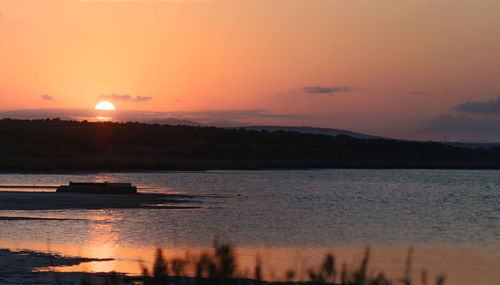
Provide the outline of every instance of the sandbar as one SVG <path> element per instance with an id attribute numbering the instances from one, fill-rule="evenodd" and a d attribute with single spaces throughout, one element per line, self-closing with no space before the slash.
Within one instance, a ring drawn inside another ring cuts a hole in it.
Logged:
<path id="1" fill-rule="evenodd" d="M 191 204 L 199 204 L 198 201 L 193 200 L 193 196 L 174 194 L 141 193 L 129 195 L 99 194 L 64 193 L 50 192 L 32 192 L 0 191 L 0 210 L 54 210 L 77 209 L 130 209 L 134 208 L 143 209 L 196 209 L 201 207 L 198 205 L 185 205 L 186 203 Z"/>

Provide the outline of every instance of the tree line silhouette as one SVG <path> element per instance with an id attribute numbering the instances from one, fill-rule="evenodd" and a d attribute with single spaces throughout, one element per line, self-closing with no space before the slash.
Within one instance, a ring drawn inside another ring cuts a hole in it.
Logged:
<path id="1" fill-rule="evenodd" d="M 239 129 L 228 129 L 211 127 L 177 126 L 131 122 L 122 123 L 106 122 L 69 121 L 56 119 L 23 120 L 11 119 L 1 119 L 0 124 L 0 171 L 7 171 L 140 170 L 196 170 L 213 169 L 340 168 L 439 168 L 462 169 L 500 169 L 500 148 L 470 149 L 434 142 L 421 142 L 386 139 L 359 139 L 344 135 L 332 136 L 283 131 L 270 132 Z"/>

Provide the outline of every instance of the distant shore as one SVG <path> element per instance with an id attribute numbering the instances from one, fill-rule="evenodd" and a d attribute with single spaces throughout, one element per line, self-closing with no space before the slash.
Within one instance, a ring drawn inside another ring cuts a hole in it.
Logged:
<path id="1" fill-rule="evenodd" d="M 67 121 L 56 119 L 26 120 L 2 119 L 0 123 L 0 173 L 63 173 L 89 171 L 129 172 L 134 171 L 179 171 L 236 170 L 303 169 L 338 168 L 363 169 L 500 169 L 500 148 L 467 148 L 435 142 L 420 142 L 378 138 L 362 139 L 344 135 L 333 136 L 317 134 L 309 134 L 290 131 L 260 131 L 241 129 L 227 129 L 210 127 L 177 126 L 137 123 L 89 122 Z"/>

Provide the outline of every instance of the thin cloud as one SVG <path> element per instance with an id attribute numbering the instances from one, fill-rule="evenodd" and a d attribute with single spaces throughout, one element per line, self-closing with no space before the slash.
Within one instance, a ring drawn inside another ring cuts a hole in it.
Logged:
<path id="1" fill-rule="evenodd" d="M 469 101 L 458 105 L 452 108 L 454 110 L 467 113 L 488 114 L 500 114 L 500 96 L 499 98 L 481 102 L 479 101 Z"/>
<path id="2" fill-rule="evenodd" d="M 42 94 L 44 95 L 41 95 L 42 100 L 51 101 L 55 100 L 55 98 L 47 94 Z"/>
<path id="3" fill-rule="evenodd" d="M 134 98 L 131 96 L 127 94 L 121 94 L 123 95 L 117 94 L 112 94 L 108 95 L 101 95 L 97 98 L 106 99 L 107 99 L 115 101 L 129 101 L 142 102 L 146 102 L 154 98 L 151 97 L 139 96 L 137 96 Z"/>
<path id="4" fill-rule="evenodd" d="M 127 94 L 122 95 L 116 94 L 112 94 L 108 95 L 100 95 L 99 98 L 106 99 L 108 99 L 116 101 L 129 101 L 131 98 L 131 96 Z"/>
<path id="5" fill-rule="evenodd" d="M 157 111 L 124 110 L 122 111 L 118 110 L 113 113 L 113 120 L 120 121 L 127 121 L 150 122 L 155 119 L 160 119 L 173 118 L 198 122 L 204 124 L 222 121 L 237 121 L 240 125 L 247 122 L 257 119 L 288 119 L 295 120 L 309 118 L 309 116 L 299 114 L 273 113 L 263 109 L 242 109 L 240 110 L 220 110 L 198 111 L 177 111 L 173 112 Z M 25 109 L 23 110 L 13 110 L 0 112 L 0 118 L 35 119 L 51 118 L 72 119 L 81 120 L 86 119 L 90 120 L 96 116 L 95 110 L 91 109 Z"/>
<path id="6" fill-rule="evenodd" d="M 144 102 L 148 101 L 152 99 L 152 97 L 146 97 L 140 96 L 136 96 L 136 99 L 135 97 L 134 101 L 139 102 Z"/>
<path id="7" fill-rule="evenodd" d="M 344 92 L 349 92 L 354 90 L 357 89 L 352 87 L 346 86 L 335 86 L 331 87 L 319 86 L 307 86 L 303 88 L 303 92 L 310 94 L 328 94 Z"/>

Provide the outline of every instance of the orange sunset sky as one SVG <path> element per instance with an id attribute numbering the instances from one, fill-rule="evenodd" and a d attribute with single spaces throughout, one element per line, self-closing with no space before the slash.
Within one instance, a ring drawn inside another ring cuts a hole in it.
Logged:
<path id="1" fill-rule="evenodd" d="M 327 127 L 397 138 L 447 140 L 477 140 L 500 141 L 500 0 L 302 0 L 137 1 L 19 0 L 0 0 L 0 117 L 22 117 L 44 109 L 55 116 L 74 113 L 76 118 L 102 100 L 112 101 L 118 112 L 128 111 L 131 120 L 171 117 L 207 121 L 224 121 L 245 124 Z"/>

